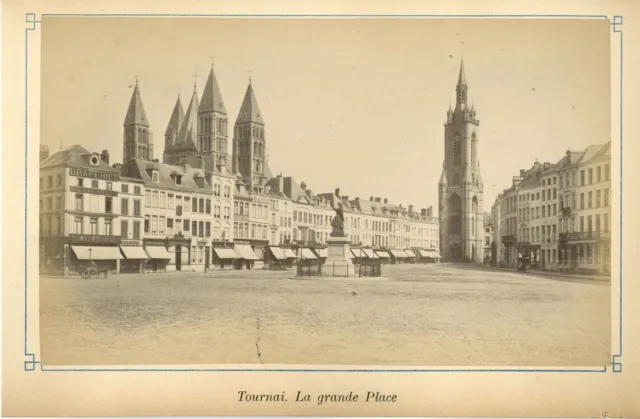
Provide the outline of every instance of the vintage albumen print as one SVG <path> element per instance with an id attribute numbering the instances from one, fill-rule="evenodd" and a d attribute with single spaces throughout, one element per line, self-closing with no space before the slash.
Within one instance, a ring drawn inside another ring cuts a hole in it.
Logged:
<path id="1" fill-rule="evenodd" d="M 622 217 L 622 177 L 625 181 L 624 205 L 633 200 L 633 180 L 621 169 L 622 113 L 622 19 L 595 9 L 590 17 L 502 17 L 408 16 L 268 16 L 268 9 L 251 16 L 229 9 L 214 17 L 211 11 L 146 11 L 129 4 L 124 10 L 109 7 L 92 15 L 54 15 L 44 10 L 24 11 L 7 35 L 19 54 L 7 74 L 15 83 L 16 106 L 3 110 L 12 138 L 25 138 L 26 150 L 16 141 L 11 157 L 3 159 L 17 187 L 25 173 L 25 207 L 10 204 L 11 226 L 27 246 L 11 242 L 13 269 L 3 288 L 11 309 L 5 341 L 17 342 L 3 362 L 11 368 L 13 392 L 4 397 L 16 412 L 66 415 L 309 415 L 442 415 L 632 416 L 627 391 L 634 366 L 625 340 L 633 327 L 633 300 L 622 300 L 622 260 L 633 261 L 621 240 L 634 240 L 633 217 Z M 460 393 L 469 396 L 469 404 L 459 404 Z M 624 157 L 634 151 L 627 140 Z"/>
<path id="2" fill-rule="evenodd" d="M 609 46 L 610 30 L 606 22 L 525 20 L 205 19 L 54 18 L 43 19 L 40 172 L 40 339 L 43 365 L 176 364 L 281 364 L 415 366 L 605 366 L 611 360 L 611 210 L 612 196 Z M 575 42 L 587 40 L 591 48 L 575 50 Z M 218 43 L 229 34 L 243 34 Z"/>

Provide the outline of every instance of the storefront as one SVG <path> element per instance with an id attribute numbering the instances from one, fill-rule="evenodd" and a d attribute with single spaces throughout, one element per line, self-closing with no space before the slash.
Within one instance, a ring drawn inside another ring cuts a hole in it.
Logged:
<path id="1" fill-rule="evenodd" d="M 412 250 L 408 249 L 407 249 L 403 251 L 407 254 L 407 258 L 406 261 L 410 263 L 414 263 L 416 259 L 416 255 Z"/>
<path id="2" fill-rule="evenodd" d="M 390 250 L 391 256 L 391 263 L 394 264 L 398 264 L 406 262 L 408 256 L 404 251 L 397 249 L 392 249 Z"/>
<path id="3" fill-rule="evenodd" d="M 383 264 L 387 264 L 391 262 L 391 257 L 388 251 L 383 249 L 379 250 L 375 250 L 376 255 L 377 255 Z"/>
<path id="4" fill-rule="evenodd" d="M 92 265 L 96 266 L 100 270 L 107 270 L 116 273 L 120 273 L 120 262 L 123 258 L 120 251 L 119 247 L 121 240 L 120 236 L 104 235 L 71 234 L 69 237 L 69 246 L 71 250 L 68 254 L 69 265 L 72 272 L 78 273 L 87 266 Z"/>
<path id="5" fill-rule="evenodd" d="M 236 269 L 251 269 L 254 265 L 256 261 L 260 260 L 250 245 L 246 244 L 235 244 L 234 249 L 236 255 L 236 259 L 234 263 Z"/>
<path id="6" fill-rule="evenodd" d="M 287 258 L 285 255 L 284 249 L 274 246 L 269 246 L 268 249 L 266 261 L 267 266 L 271 269 L 283 269 L 287 267 Z"/>
<path id="7" fill-rule="evenodd" d="M 212 268 L 221 269 L 229 268 L 233 268 L 234 262 L 238 257 L 233 247 L 224 247 L 214 246 L 212 250 Z"/>
<path id="8" fill-rule="evenodd" d="M 121 240 L 120 250 L 124 258 L 121 262 L 120 273 L 139 273 L 143 272 L 143 268 L 148 256 L 143 247 L 141 240 Z"/>
<path id="9" fill-rule="evenodd" d="M 144 266 L 145 270 L 153 272 L 167 272 L 167 266 L 172 258 L 166 247 L 166 239 L 150 239 L 144 238 L 144 249 L 148 257 Z"/>

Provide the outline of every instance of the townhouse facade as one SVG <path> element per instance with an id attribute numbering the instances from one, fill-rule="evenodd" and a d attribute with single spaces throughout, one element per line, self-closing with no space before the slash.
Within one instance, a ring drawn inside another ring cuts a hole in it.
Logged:
<path id="1" fill-rule="evenodd" d="M 498 263 L 513 267 L 517 266 L 518 258 L 526 254 L 530 255 L 532 267 L 545 269 L 568 268 L 594 272 L 609 272 L 611 260 L 610 227 L 611 208 L 610 143 L 602 145 L 593 145 L 580 152 L 568 151 L 556 164 L 536 162 L 529 170 L 521 170 L 520 175 L 513 178 L 512 186 L 500 194 L 493 205 L 494 219 L 500 219 L 499 232 L 496 237 Z"/>

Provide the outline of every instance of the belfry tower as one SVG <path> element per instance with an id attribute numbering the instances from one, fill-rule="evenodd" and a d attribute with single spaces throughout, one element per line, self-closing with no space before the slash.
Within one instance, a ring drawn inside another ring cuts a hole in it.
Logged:
<path id="1" fill-rule="evenodd" d="M 439 183 L 439 210 L 441 254 L 444 260 L 482 262 L 484 250 L 483 243 L 483 186 L 478 155 L 479 125 L 474 107 L 468 105 L 468 87 L 463 62 L 462 60 L 456 90 L 456 104 L 453 110 L 450 105 L 444 127 L 444 157 L 442 174 Z"/>

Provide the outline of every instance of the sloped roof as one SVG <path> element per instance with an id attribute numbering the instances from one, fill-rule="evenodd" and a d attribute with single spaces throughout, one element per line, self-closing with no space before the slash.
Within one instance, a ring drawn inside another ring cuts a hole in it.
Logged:
<path id="1" fill-rule="evenodd" d="M 224 102 L 217 79 L 215 75 L 213 66 L 212 66 L 207 80 L 198 110 L 199 113 L 204 112 L 218 112 L 226 115 L 227 111 Z"/>
<path id="2" fill-rule="evenodd" d="M 181 127 L 177 142 L 175 143 L 187 144 L 191 144 L 195 145 L 197 142 L 197 136 L 198 118 L 197 114 L 198 106 L 198 99 L 195 87 Z"/>
<path id="3" fill-rule="evenodd" d="M 603 146 L 604 145 L 589 145 L 585 150 L 583 155 L 579 162 L 581 163 L 590 161 L 591 160 L 596 156 Z"/>
<path id="4" fill-rule="evenodd" d="M 62 166 L 66 166 L 85 167 L 91 169 L 98 169 L 108 171 L 118 171 L 110 166 L 110 165 L 99 159 L 98 164 L 91 164 L 89 159 L 93 155 L 100 157 L 100 153 L 91 153 L 79 145 L 75 145 L 64 149 L 62 149 L 51 155 L 40 163 L 40 170 L 53 167 Z"/>
<path id="5" fill-rule="evenodd" d="M 202 193 L 212 191 L 211 185 L 202 177 L 203 182 L 196 181 L 193 176 L 198 170 L 193 170 L 188 165 L 183 166 L 172 165 L 135 158 L 128 161 L 121 166 L 121 174 L 126 177 L 141 179 L 146 184 L 175 189 Z M 151 176 L 151 170 L 158 170 L 158 182 L 153 182 Z M 176 184 L 172 174 L 181 175 L 181 184 Z"/>
<path id="6" fill-rule="evenodd" d="M 184 119 L 184 111 L 181 102 L 179 94 L 175 104 L 164 135 L 173 134 L 178 134 Z"/>
<path id="7" fill-rule="evenodd" d="M 249 83 L 237 118 L 236 123 L 253 122 L 261 124 L 264 124 L 264 120 L 263 120 L 253 88 L 251 83 Z"/>
<path id="8" fill-rule="evenodd" d="M 149 127 L 149 123 L 143 104 L 137 80 L 132 95 L 127 113 L 125 117 L 124 124 L 122 124 L 126 126 L 135 124 L 147 127 Z"/>

